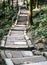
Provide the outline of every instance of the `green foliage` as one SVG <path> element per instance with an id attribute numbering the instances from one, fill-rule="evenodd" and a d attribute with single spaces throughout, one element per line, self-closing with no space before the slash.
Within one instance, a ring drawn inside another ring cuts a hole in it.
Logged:
<path id="1" fill-rule="evenodd" d="M 36 39 L 41 38 L 43 35 L 46 39 L 47 41 L 47 9 L 41 9 L 41 10 L 37 12 L 38 11 L 33 12 L 33 20 L 35 27 L 33 30 L 34 30 L 34 33 L 33 38 Z M 45 43 L 46 44 L 47 44 L 46 40 Z"/>
<path id="2" fill-rule="evenodd" d="M 46 11 L 42 10 L 41 10 L 37 12 L 33 12 L 33 20 L 34 24 L 38 24 L 38 21 L 39 23 L 47 20 L 47 16 Z"/>
<path id="3" fill-rule="evenodd" d="M 1 40 L 3 36 L 3 31 L 4 33 L 3 29 L 0 29 L 0 40 Z"/>
<path id="4" fill-rule="evenodd" d="M 14 10 L 14 8 L 12 9 L 12 6 L 10 0 L 6 1 L 5 0 L 0 4 L 0 41 L 3 38 L 4 35 L 7 35 L 10 28 L 15 21 L 17 16 L 17 12 L 19 11 L 17 10 L 17 5 Z M 12 21 L 13 17 L 15 16 L 14 20 Z M 16 15 L 16 16 L 15 15 Z"/>
<path id="5" fill-rule="evenodd" d="M 45 42 L 46 46 L 47 44 L 47 39 Z"/>

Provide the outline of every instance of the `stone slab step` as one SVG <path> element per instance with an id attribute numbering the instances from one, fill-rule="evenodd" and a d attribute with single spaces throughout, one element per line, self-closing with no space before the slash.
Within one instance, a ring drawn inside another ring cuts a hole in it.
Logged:
<path id="1" fill-rule="evenodd" d="M 24 65 L 47 65 L 47 61 L 45 61 L 43 62 L 35 63 L 29 62 L 29 64 L 27 63 L 21 64 Z"/>
<path id="2" fill-rule="evenodd" d="M 26 51 L 22 50 L 24 51 L 20 50 L 21 51 L 17 50 L 6 50 L 4 51 L 7 58 L 19 58 L 28 57 L 32 57 L 33 55 L 34 54 L 30 51 Z"/>
<path id="3" fill-rule="evenodd" d="M 27 48 L 25 47 L 30 48 L 34 48 L 34 45 L 28 45 L 26 42 L 22 41 L 16 42 L 18 41 L 7 41 L 5 45 L 6 46 L 10 47 L 11 49 L 11 47 L 14 48 L 14 47 L 17 48 Z"/>
<path id="4" fill-rule="evenodd" d="M 16 39 L 18 38 L 21 39 L 19 38 L 24 38 L 24 35 L 19 36 L 19 34 L 12 34 L 11 37 L 15 37 Z"/>
<path id="5" fill-rule="evenodd" d="M 7 44 L 3 47 L 5 48 L 12 49 L 25 49 L 26 47 L 26 49 L 30 48 L 34 48 L 34 46 L 30 45 L 32 46 L 30 46 L 23 44 L 19 45 L 19 44 L 12 45 L 14 44 Z"/>
<path id="6" fill-rule="evenodd" d="M 47 60 L 42 56 L 31 56 L 33 57 L 29 57 L 19 58 L 11 58 L 13 62 L 13 63 L 18 64 L 28 63 L 32 62 L 33 63 L 38 63 L 36 62 L 40 63 L 38 62 L 43 62 Z"/>
<path id="7" fill-rule="evenodd" d="M 20 6 L 20 10 L 27 10 L 27 6 L 28 5 L 24 4 Z"/>
<path id="8" fill-rule="evenodd" d="M 21 25 L 23 26 L 18 25 L 13 28 L 22 28 L 20 27 L 24 28 L 27 26 Z"/>
<path id="9" fill-rule="evenodd" d="M 24 37 L 24 35 L 18 35 L 12 36 L 13 35 L 9 36 L 8 36 L 6 41 L 13 41 L 17 40 L 22 41 L 20 40 L 25 40 Z"/>
<path id="10" fill-rule="evenodd" d="M 27 16 L 27 14 L 21 14 L 18 16 Z"/>
<path id="11" fill-rule="evenodd" d="M 17 36 L 7 36 L 8 41 L 9 40 L 13 40 L 11 39 L 15 40 L 13 39 L 17 40 L 15 39 L 19 37 L 24 37 L 24 35 L 22 35 L 14 34 Z"/>
<path id="12" fill-rule="evenodd" d="M 28 14 L 28 11 L 26 10 L 21 10 L 20 13 L 24 14 Z"/>
<path id="13" fill-rule="evenodd" d="M 11 28 L 12 31 L 22 31 L 26 30 L 26 28 Z"/>
<path id="14" fill-rule="evenodd" d="M 12 42 L 21 41 L 27 41 L 23 38 L 18 38 L 12 39 L 10 38 L 5 41 L 7 42 L 8 41 Z"/>
<path id="15" fill-rule="evenodd" d="M 20 21 L 20 19 L 17 24 L 22 25 L 22 24 L 25 25 L 27 24 L 27 21 L 26 20 L 22 21 L 24 20 Z"/>
<path id="16" fill-rule="evenodd" d="M 26 45 L 26 42 L 16 41 L 18 42 L 14 42 L 15 45 Z"/>
<path id="17" fill-rule="evenodd" d="M 28 46 L 26 45 L 5 45 L 4 48 L 7 49 L 21 49 L 26 48 L 27 50 Z M 3 47 L 2 46 L 2 48 L 3 48 Z"/>
<path id="18" fill-rule="evenodd" d="M 10 29 L 14 31 L 19 31 L 23 30 L 23 31 L 27 29 L 24 27 L 19 27 L 21 26 L 17 27 L 17 26 L 13 28 Z"/>
<path id="19" fill-rule="evenodd" d="M 18 27 L 25 27 L 27 25 L 15 25 Z"/>
<path id="20" fill-rule="evenodd" d="M 22 58 L 23 57 L 20 51 L 9 50 L 5 50 L 5 54 L 7 58 Z"/>
<path id="21" fill-rule="evenodd" d="M 20 38 L 21 39 L 14 37 L 16 38 L 12 37 L 11 38 L 7 38 L 6 42 L 9 41 L 13 42 L 14 40 L 14 42 L 19 41 L 21 41 L 26 42 L 26 41 L 23 37 L 22 39 Z M 4 44 L 5 44 L 5 43 L 4 42 Z"/>
<path id="22" fill-rule="evenodd" d="M 32 57 L 33 55 L 32 51 L 21 51 L 21 52 L 24 58 L 25 57 Z"/>
<path id="23" fill-rule="evenodd" d="M 15 34 L 10 36 L 13 37 L 14 36 L 16 40 L 20 40 L 24 39 L 24 36 L 18 36 Z"/>
<path id="24" fill-rule="evenodd" d="M 14 41 L 16 42 L 11 41 L 7 41 L 6 44 L 11 45 L 26 45 L 26 42 L 24 41 Z"/>
<path id="25" fill-rule="evenodd" d="M 19 16 L 18 19 L 18 23 L 20 21 L 21 22 L 27 21 L 27 19 L 28 21 L 27 16 Z M 25 22 L 25 23 L 26 23 L 27 22 Z"/>
<path id="26" fill-rule="evenodd" d="M 24 39 L 20 39 L 22 40 L 18 39 L 14 40 L 16 39 L 13 40 L 12 38 L 11 40 L 9 39 L 7 40 L 6 41 L 6 45 L 16 45 L 14 44 L 18 45 L 19 43 L 19 45 L 26 44 L 26 40 Z"/>
<path id="27" fill-rule="evenodd" d="M 14 34 L 20 34 L 18 35 L 22 34 L 21 35 L 25 33 L 22 31 L 11 31 L 11 35 Z"/>

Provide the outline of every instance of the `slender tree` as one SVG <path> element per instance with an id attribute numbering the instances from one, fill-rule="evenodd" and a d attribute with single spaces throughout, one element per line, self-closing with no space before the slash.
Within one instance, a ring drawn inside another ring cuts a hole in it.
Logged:
<path id="1" fill-rule="evenodd" d="M 10 0 L 8 0 L 8 5 L 10 10 Z"/>
<path id="2" fill-rule="evenodd" d="M 38 7 L 38 0 L 36 0 L 36 10 Z"/>
<path id="3" fill-rule="evenodd" d="M 27 4 L 27 10 L 28 8 L 28 0 L 26 0 Z"/>
<path id="4" fill-rule="evenodd" d="M 32 10 L 33 9 L 32 6 L 32 0 L 30 0 L 29 7 L 29 19 L 28 26 L 29 26 L 33 25 L 32 14 L 33 13 Z"/>
<path id="5" fill-rule="evenodd" d="M 2 7 L 3 12 L 5 9 L 5 0 L 3 0 Z"/>
<path id="6" fill-rule="evenodd" d="M 17 0 L 16 4 L 17 10 L 18 13 L 19 8 L 18 4 L 18 0 Z"/>
<path id="7" fill-rule="evenodd" d="M 23 4 L 25 4 L 25 0 L 23 0 Z"/>
<path id="8" fill-rule="evenodd" d="M 12 1 L 12 10 L 13 8 L 13 0 Z"/>

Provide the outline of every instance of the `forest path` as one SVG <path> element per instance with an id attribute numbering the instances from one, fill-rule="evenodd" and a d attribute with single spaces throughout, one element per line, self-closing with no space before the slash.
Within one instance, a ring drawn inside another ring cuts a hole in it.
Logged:
<path id="1" fill-rule="evenodd" d="M 2 56 L 5 60 L 7 65 L 20 65 L 24 63 L 29 64 L 32 62 L 32 63 L 43 62 L 41 61 L 46 61 L 46 60 L 43 56 L 39 55 L 40 56 L 36 55 L 36 57 L 31 50 L 34 48 L 34 47 L 32 43 L 26 33 L 27 23 L 28 19 L 28 15 L 27 10 L 23 8 L 23 10 L 22 8 L 19 12 L 17 21 L 15 23 L 11 28 L 8 35 L 7 36 L 7 37 L 5 42 L 6 43 L 1 45 L 4 50 L 1 50 L 1 54 Z M 16 25 L 16 23 L 17 23 L 17 24 Z"/>

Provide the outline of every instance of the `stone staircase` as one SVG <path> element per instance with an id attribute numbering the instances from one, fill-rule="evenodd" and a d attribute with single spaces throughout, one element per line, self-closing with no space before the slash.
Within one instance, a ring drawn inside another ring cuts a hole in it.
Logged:
<path id="1" fill-rule="evenodd" d="M 28 10 L 23 10 L 25 11 L 21 10 L 20 9 L 20 14 L 18 16 L 17 24 L 16 25 L 14 24 L 10 31 L 9 32 L 9 33 L 6 38 L 5 42 L 6 43 L 2 42 L 3 44 L 0 46 L 5 48 L 5 50 L 2 50 L 1 53 L 2 56 L 5 60 L 7 65 L 24 65 L 22 64 L 26 65 L 24 64 L 29 65 L 30 65 L 31 62 L 31 64 L 32 65 L 32 63 L 46 62 L 44 61 L 46 61 L 46 57 L 45 59 L 40 53 L 39 57 L 38 55 L 34 55 L 33 52 L 34 51 L 31 51 L 33 47 L 34 49 L 34 46 L 27 35 L 26 32 L 27 25 L 26 24 L 28 20 L 28 15 L 26 11 Z M 7 48 L 7 49 L 6 50 L 6 48 Z"/>

